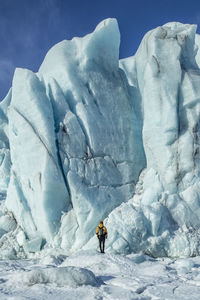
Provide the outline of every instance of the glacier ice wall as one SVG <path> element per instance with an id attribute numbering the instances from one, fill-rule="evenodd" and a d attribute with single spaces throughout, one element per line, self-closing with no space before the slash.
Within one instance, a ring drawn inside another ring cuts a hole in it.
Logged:
<path id="1" fill-rule="evenodd" d="M 138 192 L 129 204 L 129 209 L 133 210 L 132 215 L 136 215 L 134 220 L 127 215 L 127 205 L 114 213 L 109 218 L 110 224 L 117 221 L 113 220 L 120 213 L 125 214 L 124 219 L 130 218 L 132 223 L 130 230 L 132 237 L 132 244 L 124 226 L 130 227 L 130 223 L 125 222 L 121 229 L 121 243 L 115 245 L 123 248 L 127 247 L 128 251 L 136 249 L 143 243 L 143 247 L 154 255 L 178 255 L 182 254 L 193 255 L 199 253 L 199 245 L 198 238 L 200 222 L 199 158 L 200 160 L 199 145 L 200 85 L 200 72 L 198 63 L 195 59 L 199 47 L 195 42 L 196 26 L 177 23 L 169 23 L 146 34 L 135 56 L 121 61 L 120 66 L 124 69 L 130 84 L 137 86 L 141 94 L 143 111 L 143 142 L 147 163 L 147 167 L 141 176 L 141 184 L 138 184 Z M 182 242 L 178 241 L 176 235 L 182 236 Z M 135 220 L 139 217 L 139 225 Z"/>
<path id="2" fill-rule="evenodd" d="M 0 102 L 0 193 L 5 196 L 8 186 L 10 178 L 10 169 L 11 165 L 10 156 L 9 142 L 8 131 L 8 120 L 7 113 L 8 107 L 10 103 L 11 97 L 11 90 L 10 90 L 7 96 L 1 104 Z"/>
<path id="3" fill-rule="evenodd" d="M 31 252 L 30 245 L 34 245 L 37 249 L 45 243 L 73 252 L 82 248 L 86 249 L 96 247 L 94 232 L 100 219 L 105 219 L 109 234 L 107 245 L 108 250 L 121 253 L 143 251 L 155 256 L 164 255 L 174 256 L 181 255 L 194 255 L 200 253 L 198 238 L 200 222 L 200 187 L 199 180 L 200 158 L 199 145 L 200 85 L 199 52 L 200 40 L 196 32 L 196 26 L 178 23 L 168 23 L 149 32 L 144 37 L 136 54 L 132 57 L 118 61 L 120 37 L 117 21 L 113 19 L 107 19 L 100 23 L 94 32 L 82 38 L 74 38 L 70 41 L 63 41 L 54 46 L 47 54 L 37 74 L 25 69 L 16 69 L 13 80 L 12 88 L 4 101 L 0 103 L 0 183 L 0 193 L 6 196 L 4 212 L 12 214 L 18 225 L 16 230 L 18 244 Z"/>
<path id="4" fill-rule="evenodd" d="M 98 25 L 94 33 L 81 39 L 75 38 L 71 41 L 63 41 L 50 50 L 39 70 L 39 76 L 48 88 L 48 93 L 52 102 L 56 107 L 55 98 L 60 103 L 59 97 L 66 107 L 64 118 L 60 119 L 59 111 L 55 117 L 57 121 L 57 135 L 60 155 L 66 181 L 69 188 L 71 203 L 74 210 L 64 216 L 64 223 L 73 225 L 62 227 L 61 242 L 62 247 L 79 249 L 94 233 L 95 220 L 103 219 L 117 206 L 133 196 L 134 186 L 137 181 L 140 172 L 145 165 L 145 159 L 141 134 L 142 130 L 141 113 L 141 107 L 137 100 L 133 104 L 131 95 L 135 92 L 130 90 L 124 72 L 118 68 L 118 60 L 120 36 L 116 20 L 107 20 Z"/>

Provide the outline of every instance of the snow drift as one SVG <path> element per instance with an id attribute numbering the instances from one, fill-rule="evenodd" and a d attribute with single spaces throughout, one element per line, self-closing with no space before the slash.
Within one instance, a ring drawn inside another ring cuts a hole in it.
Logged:
<path id="1" fill-rule="evenodd" d="M 70 266 L 67 267 L 61 267 L 57 268 L 53 267 L 50 267 L 46 269 L 39 269 L 33 270 L 29 272 L 22 276 L 21 277 L 22 282 L 29 286 L 36 284 L 42 284 L 53 283 L 59 286 L 67 286 L 74 288 L 84 285 L 97 286 L 103 283 L 102 282 L 101 280 L 96 278 L 93 272 L 87 269 Z"/>
<path id="2" fill-rule="evenodd" d="M 17 256 L 20 251 L 36 252 L 46 245 L 63 249 L 69 252 L 96 247 L 95 229 L 100 219 L 105 219 L 109 234 L 107 250 L 122 253 L 143 251 L 154 256 L 196 255 L 200 253 L 198 238 L 200 222 L 200 154 L 199 150 L 200 90 L 199 47 L 200 39 L 196 32 L 196 26 L 178 23 L 168 23 L 149 32 L 144 37 L 136 54 L 132 57 L 119 61 L 120 34 L 116 19 L 107 19 L 100 23 L 94 32 L 82 38 L 74 38 L 70 41 L 63 41 L 54 46 L 47 54 L 37 74 L 25 69 L 16 69 L 11 90 L 5 99 L 0 104 L 0 185 L 1 200 L 0 234 L 3 248 L 10 247 L 8 240 L 12 237 L 14 242 L 12 246 Z M 5 228 L 5 222 L 10 225 Z"/>

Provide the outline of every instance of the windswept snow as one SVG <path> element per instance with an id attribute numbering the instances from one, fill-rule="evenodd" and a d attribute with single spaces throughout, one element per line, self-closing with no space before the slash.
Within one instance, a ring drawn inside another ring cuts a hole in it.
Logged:
<path id="1" fill-rule="evenodd" d="M 51 255 L 35 260 L 5 261 L 0 261 L 0 297 L 2 300 L 7 299 L 35 299 L 40 300 L 48 298 L 53 300 L 60 299 L 72 300 L 81 299 L 106 299 L 115 300 L 120 299 L 155 300 L 159 299 L 178 300 L 199 299 L 200 287 L 200 261 L 199 257 L 183 259 L 153 259 L 141 254 L 133 254 L 125 256 L 120 255 L 108 254 L 104 255 L 89 251 L 91 252 L 84 252 L 68 257 L 61 255 L 55 256 Z"/>

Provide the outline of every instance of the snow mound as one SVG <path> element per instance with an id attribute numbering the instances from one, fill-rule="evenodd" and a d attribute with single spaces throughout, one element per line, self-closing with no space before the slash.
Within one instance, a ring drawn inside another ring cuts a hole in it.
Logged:
<path id="1" fill-rule="evenodd" d="M 86 285 L 94 286 L 98 286 L 100 282 L 95 276 L 92 272 L 84 268 L 72 267 L 73 266 L 69 267 L 65 267 L 53 268 L 40 269 L 32 270 L 22 275 L 22 279 L 21 277 L 23 283 L 29 286 L 37 284 L 48 284 L 46 283 L 54 284 L 61 287 L 64 286 L 68 286 L 74 288 L 75 288 Z"/>

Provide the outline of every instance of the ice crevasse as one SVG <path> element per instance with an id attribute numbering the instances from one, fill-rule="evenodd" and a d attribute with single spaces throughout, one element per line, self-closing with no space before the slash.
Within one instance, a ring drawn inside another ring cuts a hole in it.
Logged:
<path id="1" fill-rule="evenodd" d="M 119 61 L 120 35 L 116 19 L 108 19 L 101 22 L 92 33 L 82 38 L 74 38 L 69 41 L 65 40 L 50 48 L 37 74 L 25 69 L 16 69 L 11 89 L 6 97 L 0 104 L 0 185 L 1 204 L 0 221 L 0 247 L 5 247 L 7 238 L 14 233 L 13 251 L 35 252 L 47 246 L 64 249 L 70 253 L 82 249 L 94 249 L 97 245 L 94 233 L 100 219 L 104 219 L 110 235 L 106 245 L 108 251 L 123 253 L 143 251 L 154 256 L 171 256 L 198 255 L 200 251 L 199 237 L 200 217 L 200 140 L 200 68 L 200 39 L 196 31 L 196 25 L 176 23 L 168 23 L 149 32 L 145 35 L 135 55 Z"/>

